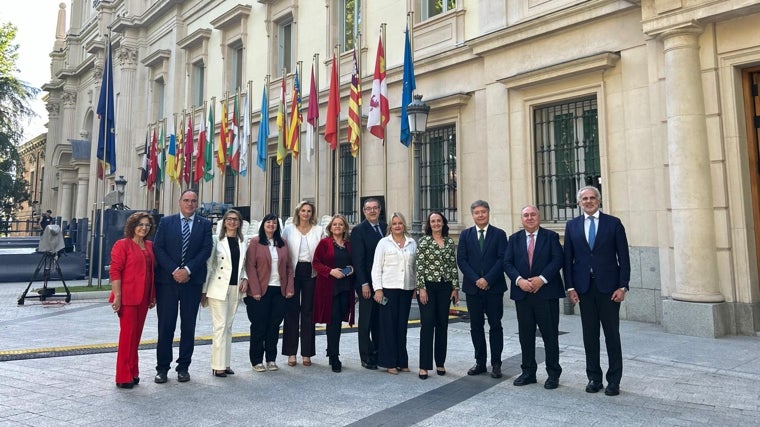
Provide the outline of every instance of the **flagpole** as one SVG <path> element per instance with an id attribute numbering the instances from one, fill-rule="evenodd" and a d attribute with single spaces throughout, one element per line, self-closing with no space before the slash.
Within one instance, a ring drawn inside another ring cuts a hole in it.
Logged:
<path id="1" fill-rule="evenodd" d="M 336 64 L 336 81 L 337 79 L 336 89 L 338 93 L 338 98 L 340 101 L 340 60 L 337 59 L 337 54 L 340 50 L 340 44 L 336 44 L 333 49 L 333 57 Z M 330 197 L 330 211 L 334 213 L 336 210 L 336 192 L 335 177 L 331 174 L 330 189 L 329 193 Z M 330 167 L 336 163 L 336 153 L 340 148 L 338 143 L 336 149 L 330 154 Z M 337 124 L 336 129 L 336 138 L 339 142 L 340 114 L 339 112 L 336 120 Z"/>
<path id="2" fill-rule="evenodd" d="M 312 140 L 312 147 L 309 147 L 314 150 L 315 192 L 315 205 L 319 205 L 319 160 L 318 162 L 319 156 L 319 116 L 317 115 L 314 126 L 313 125 L 316 134 Z M 319 90 L 318 86 L 319 78 L 319 54 L 315 53 L 313 56 L 313 68 L 315 76 L 314 81 L 317 86 L 314 92 L 316 93 L 317 99 L 317 108 L 319 108 Z"/>
<path id="3" fill-rule="evenodd" d="M 302 164 L 300 155 L 294 159 L 297 162 L 296 167 L 297 172 L 295 179 L 297 180 L 296 185 L 297 190 L 298 188 L 298 198 L 296 199 L 299 203 L 302 199 L 301 180 L 300 178 L 302 172 L 301 169 Z M 301 76 L 303 82 L 302 61 L 297 61 L 296 64 L 297 74 Z M 298 149 L 300 150 L 303 144 L 302 144 L 300 139 L 301 135 L 301 128 L 300 123 L 297 130 L 299 141 L 299 145 Z M 293 90 L 296 91 L 295 82 L 295 76 L 294 74 L 293 86 Z M 296 103 L 296 114 L 300 114 L 300 110 Z"/>
<path id="4" fill-rule="evenodd" d="M 383 195 L 387 197 L 388 191 L 388 182 L 387 159 L 387 146 L 386 142 L 387 138 L 387 128 L 383 134 L 383 139 L 382 143 L 383 147 L 383 173 L 384 177 L 383 184 Z M 382 41 L 382 45 L 384 50 L 386 49 L 386 31 L 387 23 L 381 23 L 380 28 L 380 37 Z M 381 126 L 382 124 L 382 117 L 381 119 Z M 384 56 L 387 58 L 387 55 Z"/>
<path id="5" fill-rule="evenodd" d="M 107 162 L 108 158 L 108 133 L 113 131 L 115 134 L 115 129 L 105 129 L 103 133 L 103 193 L 101 201 L 99 232 L 98 278 L 98 288 L 102 287 L 103 246 L 104 234 L 104 220 L 105 200 L 107 187 L 106 182 L 106 176 L 110 173 L 111 165 Z M 106 90 L 104 114 L 101 120 L 101 127 L 108 124 L 109 120 L 109 111 L 108 104 L 114 100 L 108 98 L 112 96 L 108 89 L 113 84 L 112 80 L 113 76 L 112 71 L 112 49 L 110 27 L 109 25 L 106 37 L 107 42 L 106 59 L 104 63 L 104 70 L 105 76 L 104 80 L 105 84 L 105 88 L 101 85 L 100 91 Z M 106 171 L 106 165 L 108 165 L 108 171 Z"/>
<path id="6" fill-rule="evenodd" d="M 246 179 L 248 187 L 249 205 L 249 223 L 251 218 L 250 212 L 253 205 L 253 195 L 252 180 L 253 170 L 248 163 L 246 158 L 247 166 Z M 252 113 L 251 109 L 253 92 L 252 93 L 253 85 L 253 81 L 249 80 L 247 84 L 247 96 L 248 114 L 244 114 L 244 120 L 248 120 L 249 130 L 250 130 L 251 113 Z M 249 131 L 247 144 L 250 145 L 251 136 Z M 246 156 L 248 156 L 248 148 L 251 147 L 247 147 Z"/>
<path id="7" fill-rule="evenodd" d="M 162 163 L 160 170 L 157 174 L 160 178 L 159 201 L 161 208 L 161 210 L 165 212 L 166 210 L 164 196 L 165 198 L 165 189 L 166 185 L 165 181 L 166 165 L 166 141 L 164 140 L 161 145 L 161 157 L 158 161 L 160 165 Z M 165 116 L 160 122 L 161 130 L 165 139 L 166 133 L 166 129 L 167 119 Z"/>

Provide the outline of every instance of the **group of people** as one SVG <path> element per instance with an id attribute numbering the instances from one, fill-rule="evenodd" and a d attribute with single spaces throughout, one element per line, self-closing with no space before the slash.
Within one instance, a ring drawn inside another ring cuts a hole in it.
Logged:
<path id="1" fill-rule="evenodd" d="M 240 299 L 245 305 L 250 324 L 249 360 L 255 372 L 275 371 L 280 327 L 283 323 L 282 353 L 290 366 L 297 366 L 299 344 L 302 365 L 310 366 L 316 353 L 315 323 L 326 323 L 326 354 L 333 372 L 341 372 L 340 339 L 342 322 L 354 325 L 356 300 L 359 308 L 358 337 L 361 366 L 374 370 L 381 366 L 391 375 L 410 371 L 407 347 L 407 326 L 413 298 L 417 299 L 420 312 L 419 379 L 427 379 L 434 366 L 437 375 L 446 375 L 447 330 L 450 305 L 459 303 L 459 271 L 470 319 L 475 364 L 467 373 L 472 376 L 487 372 L 486 318 L 491 355 L 491 377 L 501 378 L 503 294 L 507 291 L 506 274 L 512 282 L 511 298 L 515 301 L 522 354 L 522 373 L 513 383 L 518 386 L 536 383 L 535 330 L 540 329 L 546 351 L 547 389 L 557 388 L 561 372 L 558 341 L 559 299 L 567 296 L 573 304 L 580 301 L 589 393 L 603 389 L 599 352 L 600 324 L 604 331 L 609 359 L 606 394 L 618 395 L 622 368 L 618 313 L 628 287 L 630 268 L 625 231 L 619 219 L 599 212 L 600 194 L 594 186 L 581 188 L 577 200 L 584 213 L 566 224 L 564 251 L 556 232 L 540 227 L 539 210 L 533 205 L 521 209 L 522 229 L 508 239 L 504 231 L 490 224 L 490 205 L 480 199 L 470 206 L 475 225 L 461 232 L 458 244 L 450 237 L 447 217 L 433 210 L 424 221 L 424 236 L 414 241 L 403 213 L 391 212 L 388 225 L 383 221 L 380 200 L 368 197 L 362 207 L 365 219 L 350 231 L 346 217 L 334 215 L 324 229 L 317 225 L 315 204 L 304 200 L 296 207 L 292 223 L 281 229 L 279 217 L 270 213 L 262 219 L 257 236 L 244 240 L 240 211 L 228 210 L 218 224 L 218 235 L 212 236 L 212 223 L 195 214 L 199 198 L 193 190 L 185 190 L 179 199 L 180 213 L 162 218 L 152 242 L 145 239 L 154 225 L 152 216 L 140 211 L 127 218 L 124 238 L 113 245 L 111 269 L 112 307 L 121 320 L 116 372 L 116 387 L 131 388 L 139 382 L 137 350 L 148 309 L 157 306 L 158 320 L 156 383 L 165 383 L 173 357 L 172 345 L 178 315 L 181 323 L 179 352 L 175 368 L 179 382 L 189 381 L 198 306 L 209 307 L 213 331 L 211 358 L 212 376 L 223 377 L 235 374 L 230 365 L 232 324 Z"/>

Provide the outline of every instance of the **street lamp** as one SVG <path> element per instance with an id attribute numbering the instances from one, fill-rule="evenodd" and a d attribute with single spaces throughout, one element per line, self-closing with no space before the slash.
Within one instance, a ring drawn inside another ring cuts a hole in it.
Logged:
<path id="1" fill-rule="evenodd" d="M 426 132 L 427 121 L 430 109 L 430 107 L 422 101 L 422 95 L 418 94 L 413 96 L 414 100 L 407 106 L 407 116 L 410 132 L 413 136 L 414 148 L 414 167 L 412 173 L 414 182 L 411 187 L 413 192 L 412 199 L 413 204 L 412 209 L 412 236 L 417 240 L 422 234 L 422 225 L 420 197 L 420 193 L 419 189 L 421 184 L 420 168 L 422 148 L 419 137 Z"/>
<path id="2" fill-rule="evenodd" d="M 407 106 L 407 118 L 411 134 L 415 136 L 415 141 L 419 134 L 425 133 L 427 124 L 428 114 L 429 116 L 430 107 L 422 101 L 422 95 L 417 94 L 413 96 L 414 100 Z"/>

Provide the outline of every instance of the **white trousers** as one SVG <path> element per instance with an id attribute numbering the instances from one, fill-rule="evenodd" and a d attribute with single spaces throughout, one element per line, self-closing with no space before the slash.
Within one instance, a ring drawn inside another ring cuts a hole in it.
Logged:
<path id="1" fill-rule="evenodd" d="M 222 300 L 211 298 L 207 299 L 211 315 L 212 327 L 211 366 L 213 370 L 223 370 L 230 367 L 232 336 L 232 326 L 239 302 L 239 294 L 237 286 L 228 286 L 226 300 Z"/>

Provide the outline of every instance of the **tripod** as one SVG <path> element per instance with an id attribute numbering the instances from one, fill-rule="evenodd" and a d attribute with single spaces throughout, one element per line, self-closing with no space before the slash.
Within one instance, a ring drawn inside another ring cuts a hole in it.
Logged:
<path id="1" fill-rule="evenodd" d="M 24 305 L 25 298 L 38 298 L 42 301 L 49 297 L 63 297 L 63 295 L 55 295 L 55 288 L 48 288 L 48 281 L 51 277 L 51 271 L 54 267 L 63 285 L 66 292 L 65 299 L 67 303 L 71 301 L 71 293 L 64 280 L 58 260 L 58 253 L 50 252 L 42 252 L 43 256 L 39 262 L 29 283 L 25 290 L 18 299 L 18 305 Z M 38 295 L 34 295 L 28 296 L 27 294 L 32 284 L 38 277 L 40 270 L 43 270 L 43 288 L 38 291 Z"/>

